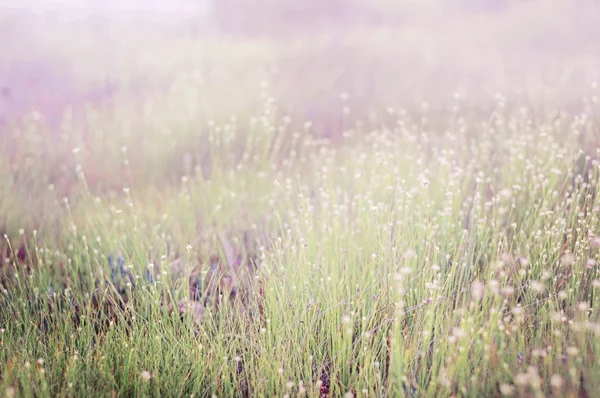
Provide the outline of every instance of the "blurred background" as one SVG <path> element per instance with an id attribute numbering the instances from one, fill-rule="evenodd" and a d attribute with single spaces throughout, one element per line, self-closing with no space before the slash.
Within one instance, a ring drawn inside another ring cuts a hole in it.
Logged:
<path id="1" fill-rule="evenodd" d="M 3 183 L 28 187 L 18 199 L 24 207 L 37 208 L 36 200 L 51 185 L 58 196 L 71 196 L 76 178 L 75 164 L 82 165 L 92 192 L 119 192 L 124 185 L 155 186 L 178 181 L 186 168 L 205 164 L 206 130 L 235 119 L 238 131 L 247 133 L 253 118 L 266 116 L 286 121 L 286 134 L 302 131 L 307 122 L 312 123 L 311 134 L 331 140 L 339 139 L 347 129 L 367 130 L 393 122 L 392 112 L 409 112 L 417 121 L 426 113 L 431 131 L 442 133 L 459 105 L 463 116 L 487 114 L 501 101 L 509 106 L 529 106 L 540 118 L 581 112 L 595 96 L 594 82 L 598 81 L 600 30 L 597 23 L 600 7 L 596 1 L 424 0 L 143 0 L 96 1 L 74 0 L 1 0 L 0 5 L 0 130 L 1 170 L 8 176 Z M 128 181 L 124 181 L 122 149 L 129 147 Z"/>
<path id="2" fill-rule="evenodd" d="M 534 92 L 541 89 L 573 89 L 578 80 L 587 85 L 595 79 L 597 46 L 600 33 L 594 22 L 599 6 L 594 1 L 424 0 L 285 0 L 150 0 L 97 1 L 75 0 L 3 0 L 0 15 L 2 55 L 0 66 L 2 97 L 0 117 L 5 125 L 36 108 L 54 128 L 66 107 L 90 103 L 96 106 L 110 102 L 117 93 L 133 95 L 142 103 L 149 96 L 169 90 L 179 79 L 187 79 L 187 74 L 223 93 L 232 108 L 230 90 L 239 91 L 236 96 L 244 107 L 254 92 L 242 91 L 246 80 L 271 82 L 274 95 L 286 111 L 293 112 L 312 104 L 306 112 L 321 116 L 328 113 L 327 101 L 337 102 L 342 91 L 369 108 L 420 98 L 447 100 L 445 96 L 459 90 L 492 93 L 511 84 Z"/>

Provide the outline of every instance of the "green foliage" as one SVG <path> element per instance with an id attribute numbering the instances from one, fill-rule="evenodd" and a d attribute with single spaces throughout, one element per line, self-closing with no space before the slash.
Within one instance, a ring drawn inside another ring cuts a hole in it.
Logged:
<path id="1" fill-rule="evenodd" d="M 418 57 L 427 70 L 405 66 L 403 77 L 388 62 L 369 64 L 359 53 L 390 61 L 403 52 L 373 45 L 359 33 L 345 37 L 358 48 L 340 46 L 329 64 L 324 58 L 303 69 L 289 59 L 295 55 L 305 60 L 327 51 L 331 42 L 318 40 L 310 49 L 294 43 L 165 40 L 160 44 L 122 40 L 116 60 L 123 88 L 145 69 L 132 64 L 130 51 L 150 66 L 154 91 L 142 98 L 126 87 L 116 91 L 111 106 L 86 104 L 66 112 L 60 131 L 52 131 L 36 111 L 20 115 L 3 138 L 0 170 L 0 274 L 0 392 L 22 396 L 382 396 L 593 396 L 598 394 L 599 302 L 600 221 L 597 87 L 590 88 L 589 75 L 564 80 L 543 94 L 492 95 L 471 81 L 471 96 L 449 90 L 453 73 L 431 80 L 443 68 Z M 347 66 L 347 78 L 329 91 L 333 100 L 313 115 L 306 107 L 316 87 L 327 86 L 335 74 L 329 66 Z M 369 92 L 365 70 L 375 71 L 377 86 Z M 590 62 L 585 58 L 565 60 L 566 65 Z M 293 70 L 272 71 L 272 65 L 289 65 Z"/>

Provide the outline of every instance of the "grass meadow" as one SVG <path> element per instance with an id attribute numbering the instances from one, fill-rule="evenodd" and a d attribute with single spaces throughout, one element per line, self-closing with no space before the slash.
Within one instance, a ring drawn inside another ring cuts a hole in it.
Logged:
<path id="1" fill-rule="evenodd" d="M 161 396 L 192 397 L 501 397 L 600 397 L 600 269 L 600 103 L 597 6 L 588 3 L 532 2 L 492 15 L 481 12 L 454 14 L 434 8 L 406 9 L 406 20 L 396 26 L 362 26 L 244 37 L 215 31 L 208 23 L 111 22 L 101 18 L 79 21 L 2 9 L 0 172 L 0 394 L 29 397 Z"/>

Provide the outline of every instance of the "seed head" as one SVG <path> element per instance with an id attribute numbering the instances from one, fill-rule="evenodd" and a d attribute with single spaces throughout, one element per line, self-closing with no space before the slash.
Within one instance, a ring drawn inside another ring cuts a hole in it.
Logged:
<path id="1" fill-rule="evenodd" d="M 480 281 L 476 281 L 472 283 L 471 288 L 471 293 L 473 297 L 476 301 L 480 301 L 483 297 L 484 293 L 484 283 Z"/>
<path id="2" fill-rule="evenodd" d="M 551 377 L 550 382 L 550 383 L 554 388 L 559 389 L 562 387 L 563 383 L 563 379 L 560 375 L 556 374 L 555 374 Z"/>
<path id="3" fill-rule="evenodd" d="M 152 375 L 149 371 L 145 370 L 141 372 L 140 371 L 140 376 L 142 379 L 143 380 L 147 382 L 148 381 L 152 378 Z"/>

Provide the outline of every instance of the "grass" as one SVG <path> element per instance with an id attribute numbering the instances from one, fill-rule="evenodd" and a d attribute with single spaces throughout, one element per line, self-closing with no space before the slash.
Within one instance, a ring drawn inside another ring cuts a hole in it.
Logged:
<path id="1" fill-rule="evenodd" d="M 511 40 L 478 54 L 476 43 L 447 49 L 436 34 L 409 29 L 347 32 L 341 45 L 315 34 L 311 42 L 172 37 L 156 37 L 123 30 L 117 44 L 82 35 L 114 58 L 106 64 L 116 82 L 110 103 L 82 100 L 65 113 L 57 132 L 42 108 L 11 117 L 1 134 L 0 182 L 0 282 L 0 389 L 8 396 L 542 396 L 595 396 L 600 391 L 598 367 L 600 286 L 599 120 L 598 87 L 592 83 L 596 59 L 583 49 L 568 48 L 542 69 L 530 63 L 537 53 L 518 52 L 526 66 L 512 74 L 518 62 L 495 63 L 511 50 Z M 48 39 L 53 53 L 80 57 L 85 46 L 61 30 Z M 101 76 L 96 61 L 79 61 L 76 85 L 82 92 Z M 397 47 L 382 45 L 385 37 L 405 37 Z"/>

